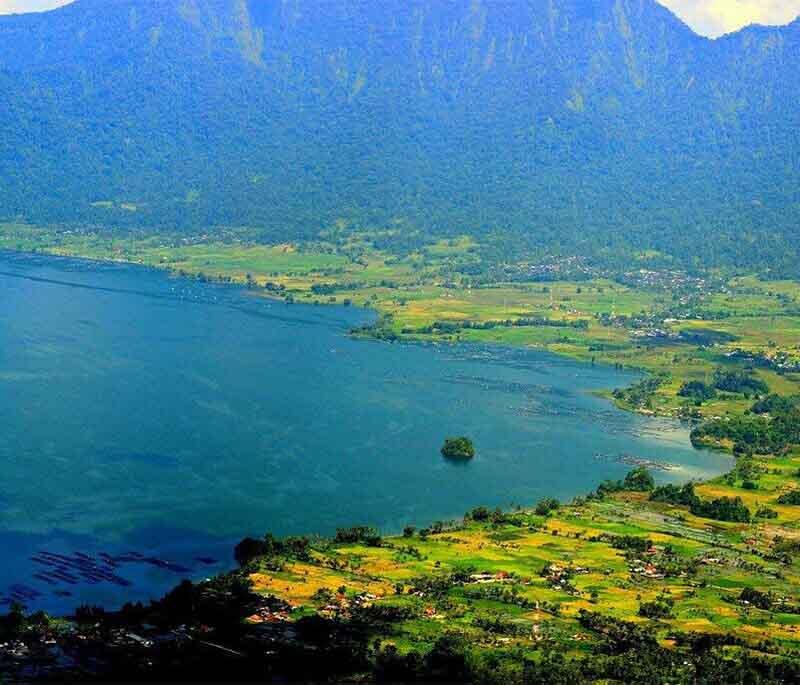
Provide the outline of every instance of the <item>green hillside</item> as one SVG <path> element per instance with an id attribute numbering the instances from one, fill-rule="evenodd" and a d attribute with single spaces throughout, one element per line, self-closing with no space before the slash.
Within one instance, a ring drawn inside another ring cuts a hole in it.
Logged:
<path id="1" fill-rule="evenodd" d="M 398 0 L 376 3 L 363 0 L 80 0 L 55 12 L 0 19 L 0 216 L 40 223 L 212 231 L 228 226 L 253 226 L 262 239 L 271 243 L 313 237 L 341 218 L 358 229 L 395 228 L 428 236 L 503 236 L 498 252 L 512 254 L 579 253 L 604 263 L 624 264 L 631 251 L 652 250 L 688 265 L 760 267 L 787 274 L 798 266 L 796 238 L 800 203 L 798 168 L 800 21 L 783 28 L 751 28 L 714 42 L 697 36 L 654 0 L 576 0 L 440 3 Z"/>

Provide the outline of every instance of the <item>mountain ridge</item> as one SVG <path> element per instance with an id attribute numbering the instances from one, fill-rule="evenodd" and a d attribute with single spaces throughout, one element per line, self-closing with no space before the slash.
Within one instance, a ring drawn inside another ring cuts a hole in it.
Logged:
<path id="1" fill-rule="evenodd" d="M 10 181 L 0 199 L 0 214 L 34 221 L 185 228 L 226 225 L 264 226 L 265 237 L 310 237 L 340 217 L 360 226 L 404 225 L 433 234 L 514 234 L 513 244 L 524 249 L 598 252 L 640 248 L 662 250 L 689 260 L 712 228 L 718 235 L 705 262 L 750 263 L 784 261 L 780 246 L 798 223 L 799 78 L 792 67 L 800 56 L 800 21 L 780 28 L 752 27 L 715 41 L 702 38 L 656 0 L 568 0 L 458 3 L 432 6 L 420 0 L 374 4 L 358 0 L 259 2 L 255 0 L 117 0 L 113 3 L 79 0 L 50 14 L 0 18 L 0 86 L 5 83 L 0 112 L 0 173 Z"/>

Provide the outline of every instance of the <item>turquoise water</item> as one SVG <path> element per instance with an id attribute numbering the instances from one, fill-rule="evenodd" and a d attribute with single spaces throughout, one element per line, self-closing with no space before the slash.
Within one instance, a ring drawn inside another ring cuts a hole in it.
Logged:
<path id="1" fill-rule="evenodd" d="M 629 384 L 635 375 L 583 365 L 542 353 L 492 348 L 394 345 L 351 339 L 346 332 L 373 316 L 355 308 L 285 305 L 234 288 L 176 280 L 157 272 L 131 267 L 27 256 L 0 255 L 0 548 L 0 598 L 24 598 L 30 606 L 64 611 L 83 601 L 112 606 L 161 594 L 183 576 L 201 577 L 231 565 L 231 545 L 245 534 L 331 533 L 337 526 L 366 523 L 386 531 L 458 516 L 475 505 L 531 504 L 546 494 L 566 498 L 591 490 L 601 479 L 621 477 L 630 467 L 616 462 L 613 455 L 629 454 L 679 465 L 657 478 L 678 481 L 720 473 L 728 466 L 725 456 L 692 449 L 685 426 L 628 414 L 591 395 L 590 391 Z M 479 456 L 467 465 L 447 462 L 437 453 L 445 436 L 467 434 L 475 441 Z"/>

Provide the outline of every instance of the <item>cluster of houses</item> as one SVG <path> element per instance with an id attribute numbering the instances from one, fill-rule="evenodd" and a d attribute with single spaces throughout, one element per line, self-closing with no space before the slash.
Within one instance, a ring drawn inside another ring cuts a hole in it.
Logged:
<path id="1" fill-rule="evenodd" d="M 590 569 L 579 566 L 564 566 L 553 563 L 546 566 L 543 570 L 542 575 L 550 585 L 552 589 L 566 592 L 573 595 L 579 594 L 578 590 L 571 584 L 570 580 L 575 575 L 582 575 L 590 573 Z"/>
<path id="2" fill-rule="evenodd" d="M 339 593 L 331 601 L 319 610 L 319 614 L 326 618 L 349 618 L 350 614 L 353 609 L 364 608 L 370 607 L 379 598 L 371 593 L 362 593 L 350 599 L 346 595 Z"/>
<path id="3" fill-rule="evenodd" d="M 630 287 L 669 291 L 675 293 L 706 293 L 712 285 L 706 278 L 690 275 L 682 271 L 638 269 L 630 271 L 617 278 L 619 282 Z"/>
<path id="4" fill-rule="evenodd" d="M 547 256 L 536 262 L 520 262 L 503 264 L 499 269 L 498 278 L 503 281 L 514 282 L 544 282 L 594 277 L 601 274 L 596 269 L 590 266 L 585 258 L 580 256 Z"/>
<path id="5" fill-rule="evenodd" d="M 474 583 L 483 584 L 508 583 L 514 582 L 514 578 L 509 573 L 502 571 L 495 573 L 477 573 L 469 575 L 470 582 Z"/>

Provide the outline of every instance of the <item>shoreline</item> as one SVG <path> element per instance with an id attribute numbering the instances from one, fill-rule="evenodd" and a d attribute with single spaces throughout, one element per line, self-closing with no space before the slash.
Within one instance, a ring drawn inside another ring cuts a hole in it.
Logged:
<path id="1" fill-rule="evenodd" d="M 500 513 L 504 516 L 511 517 L 516 515 L 533 516 L 537 514 L 536 504 L 520 504 L 506 508 L 487 505 L 478 505 L 463 513 L 461 517 L 411 524 L 405 528 L 411 528 L 425 535 L 425 531 L 432 531 L 437 534 L 455 533 L 466 529 L 470 515 L 479 510 Z M 202 579 L 183 578 L 177 581 L 164 595 L 150 598 L 149 602 L 160 602 L 169 594 L 187 580 L 195 585 L 230 577 L 241 572 L 241 566 L 236 563 L 234 556 L 237 543 L 230 546 L 230 563 L 225 564 L 227 569 L 216 572 Z M 366 521 L 337 527 L 337 531 L 362 529 L 375 531 L 379 538 L 392 545 L 406 538 L 403 530 L 386 531 L 373 527 Z M 300 534 L 296 536 L 278 536 L 276 540 L 291 539 L 309 539 L 313 544 L 330 545 L 336 542 L 337 534 Z M 590 500 L 602 489 L 603 481 L 587 493 L 576 495 L 568 501 L 561 503 L 560 507 L 564 509 L 581 506 L 586 500 Z M 709 480 L 692 479 L 680 481 L 680 485 L 693 484 L 697 486 L 712 483 L 716 480 L 724 478 L 729 472 L 725 472 Z M 112 615 L 119 613 L 130 600 L 125 600 L 115 609 L 110 609 L 108 605 L 92 605 Z M 60 614 L 56 617 L 74 621 L 81 604 L 70 612 Z M 635 466 L 625 463 L 634 471 L 638 468 L 653 470 L 646 465 Z M 680 471 L 685 467 L 669 465 Z M 551 499 L 545 496 L 541 502 Z M 252 538 L 246 536 L 239 541 Z M 264 535 L 270 536 L 269 532 Z"/>
<path id="2" fill-rule="evenodd" d="M 401 344 L 455 348 L 481 347 L 485 349 L 506 349 L 521 352 L 528 351 L 543 354 L 572 363 L 583 365 L 588 364 L 585 360 L 576 359 L 571 356 L 529 346 L 516 346 L 490 342 L 456 341 L 446 341 L 401 339 Z M 106 264 L 120 265 L 128 267 L 139 268 L 143 266 L 149 271 L 166 273 L 172 278 L 181 279 L 182 277 L 169 269 L 163 269 L 122 260 L 116 261 L 93 259 L 64 255 L 52 255 L 48 253 L 29 253 L 9 251 L 12 255 L 23 255 L 44 260 L 53 259 L 101 265 Z M 239 283 L 219 283 L 223 285 L 230 285 L 239 291 L 248 292 L 246 285 Z M 607 366 L 610 370 L 613 366 L 600 363 L 596 366 Z M 671 422 L 675 421 L 674 417 L 666 417 Z M 305 303 L 301 303 L 306 306 L 318 306 Z M 196 281 L 197 279 L 188 278 L 184 280 Z M 256 296 L 263 296 L 260 292 Z M 608 400 L 604 396 L 603 401 Z"/>
<path id="3" fill-rule="evenodd" d="M 549 354 L 583 364 L 602 366 L 649 376 L 654 373 L 641 365 L 632 364 L 622 365 L 602 359 L 596 362 L 562 350 L 553 350 L 543 346 L 529 344 L 525 345 L 494 341 L 483 342 L 439 339 L 433 336 L 426 337 L 419 334 L 399 334 L 396 339 L 386 340 L 375 334 L 379 329 L 376 325 L 384 314 L 377 308 L 364 304 L 318 301 L 309 302 L 295 302 L 291 294 L 283 295 L 260 288 L 251 287 L 246 279 L 238 278 L 229 279 L 218 274 L 182 273 L 168 264 L 160 265 L 123 259 L 89 257 L 59 252 L 0 249 L 0 254 L 20 255 L 78 261 L 101 265 L 105 264 L 141 268 L 154 272 L 165 273 L 171 278 L 187 282 L 208 283 L 234 287 L 248 292 L 254 297 L 262 298 L 275 302 L 282 302 L 289 306 L 298 304 L 316 307 L 350 307 L 368 312 L 375 318 L 368 325 L 349 330 L 346 334 L 354 338 L 378 342 L 454 347 L 463 344 L 480 344 L 492 347 L 530 350 Z M 682 420 L 667 413 L 649 412 L 613 398 L 613 390 L 606 388 L 591 392 L 624 411 L 645 416 L 652 416 Z"/>

